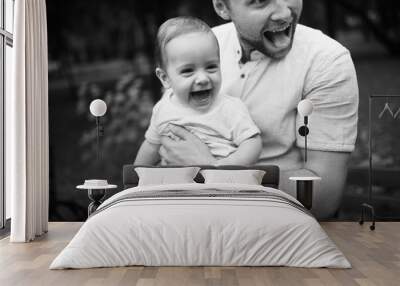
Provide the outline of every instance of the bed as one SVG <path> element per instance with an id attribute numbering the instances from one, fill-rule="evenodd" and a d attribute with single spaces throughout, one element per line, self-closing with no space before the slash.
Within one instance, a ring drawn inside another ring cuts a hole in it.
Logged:
<path id="1" fill-rule="evenodd" d="M 351 268 L 350 264 L 343 254 L 330 239 L 313 216 L 297 200 L 277 189 L 279 182 L 279 168 L 275 166 L 254 166 L 250 167 L 232 166 L 201 166 L 202 171 L 195 176 L 194 182 L 139 185 L 139 178 L 137 170 L 149 170 L 154 168 L 137 168 L 137 166 L 128 165 L 123 167 L 123 181 L 125 189 L 106 200 L 84 224 L 72 240 L 50 265 L 50 269 L 109 267 L 136 265 L 153 266 L 277 266 Z M 241 175 L 235 176 L 232 183 L 213 182 L 207 172 L 213 173 L 212 169 L 221 170 L 238 170 L 240 174 L 254 170 L 264 170 L 260 180 L 261 184 L 238 184 L 235 180 Z M 162 174 L 169 169 L 157 168 Z M 206 173 L 209 178 L 204 179 Z"/>

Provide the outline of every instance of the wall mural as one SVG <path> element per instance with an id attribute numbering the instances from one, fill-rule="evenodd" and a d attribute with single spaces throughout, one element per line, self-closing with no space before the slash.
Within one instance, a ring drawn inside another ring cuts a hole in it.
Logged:
<path id="1" fill-rule="evenodd" d="M 113 1 L 99 0 L 75 1 L 47 1 L 49 58 L 50 173 L 50 221 L 81 221 L 86 219 L 89 200 L 86 191 L 76 190 L 76 186 L 82 184 L 85 179 L 105 178 L 111 183 L 118 185 L 117 189 L 110 192 L 108 196 L 122 189 L 122 165 L 133 163 L 149 123 L 153 106 L 161 97 L 161 86 L 154 73 L 154 45 L 157 28 L 168 18 L 180 15 L 189 15 L 199 17 L 211 26 L 223 23 L 214 12 L 211 1 L 182 0 L 154 1 Z M 301 22 L 307 25 L 324 31 L 350 49 L 356 67 L 360 91 L 359 125 L 356 149 L 351 156 L 347 187 L 338 219 L 357 219 L 360 214 L 360 204 L 368 198 L 368 101 L 370 94 L 400 94 L 400 60 L 394 56 L 399 54 L 399 16 L 392 11 L 399 11 L 399 1 L 335 1 L 305 0 Z M 373 159 L 394 168 L 399 167 L 399 153 L 393 152 L 399 144 L 400 101 L 376 104 L 376 119 L 385 120 L 390 117 L 390 130 L 385 132 L 381 125 L 374 125 L 373 130 L 383 142 Z M 377 213 L 384 217 L 400 218 L 400 211 L 395 202 L 400 186 L 395 184 L 390 190 L 377 189 Z M 89 110 L 90 101 L 101 97 L 107 104 L 107 113 L 101 119 L 105 134 L 101 139 L 101 159 L 96 160 L 96 122 Z M 373 16 L 375 20 L 371 22 L 369 17 L 363 17 L 368 14 Z"/>

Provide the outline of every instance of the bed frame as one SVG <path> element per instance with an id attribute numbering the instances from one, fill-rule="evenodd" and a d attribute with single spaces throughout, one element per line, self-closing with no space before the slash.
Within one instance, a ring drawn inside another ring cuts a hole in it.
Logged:
<path id="1" fill-rule="evenodd" d="M 203 169 L 214 169 L 229 170 L 252 169 L 262 170 L 266 171 L 262 181 L 262 185 L 267 187 L 278 188 L 279 184 L 279 167 L 275 165 L 266 165 L 244 166 L 230 165 L 228 166 L 197 166 Z M 155 167 L 159 168 L 174 167 L 183 167 L 181 166 L 162 166 L 128 165 L 123 165 L 123 184 L 125 189 L 137 186 L 139 178 L 135 170 L 133 170 L 137 167 Z M 195 179 L 196 182 L 200 183 L 204 183 L 204 179 L 199 172 Z"/>

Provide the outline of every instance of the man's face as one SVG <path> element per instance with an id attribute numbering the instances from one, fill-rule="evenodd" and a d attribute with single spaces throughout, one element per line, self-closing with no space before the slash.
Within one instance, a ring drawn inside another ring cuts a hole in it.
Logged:
<path id="1" fill-rule="evenodd" d="M 219 55 L 219 48 L 215 36 L 211 33 L 206 33 L 198 32 L 179 36 L 171 40 L 165 47 L 166 68 L 165 87 L 172 87 L 175 95 L 180 103 L 198 111 L 205 112 L 209 110 L 216 98 L 221 86 L 220 62 Z"/>
<path id="2" fill-rule="evenodd" d="M 245 51 L 256 49 L 270 57 L 277 58 L 282 58 L 289 52 L 292 46 L 293 38 L 296 26 L 302 10 L 302 0 L 214 0 L 214 6 L 218 14 L 225 19 L 231 19 L 235 25 L 238 32 L 238 36 Z M 220 10 L 225 8 L 225 11 Z"/>

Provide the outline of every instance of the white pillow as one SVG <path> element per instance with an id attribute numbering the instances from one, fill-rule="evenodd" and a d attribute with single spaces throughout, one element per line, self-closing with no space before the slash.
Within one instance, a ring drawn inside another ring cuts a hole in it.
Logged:
<path id="1" fill-rule="evenodd" d="M 228 170 L 210 169 L 206 169 L 199 172 L 204 176 L 205 183 L 230 183 L 241 184 L 258 185 L 262 185 L 262 180 L 266 172 L 262 170 L 253 170 L 249 169 L 241 170 Z"/>
<path id="2" fill-rule="evenodd" d="M 201 168 L 197 167 L 190 167 L 168 168 L 156 168 L 138 167 L 134 169 L 137 173 L 139 178 L 138 186 L 154 185 L 177 184 L 191 183 L 195 183 L 194 179 Z"/>

